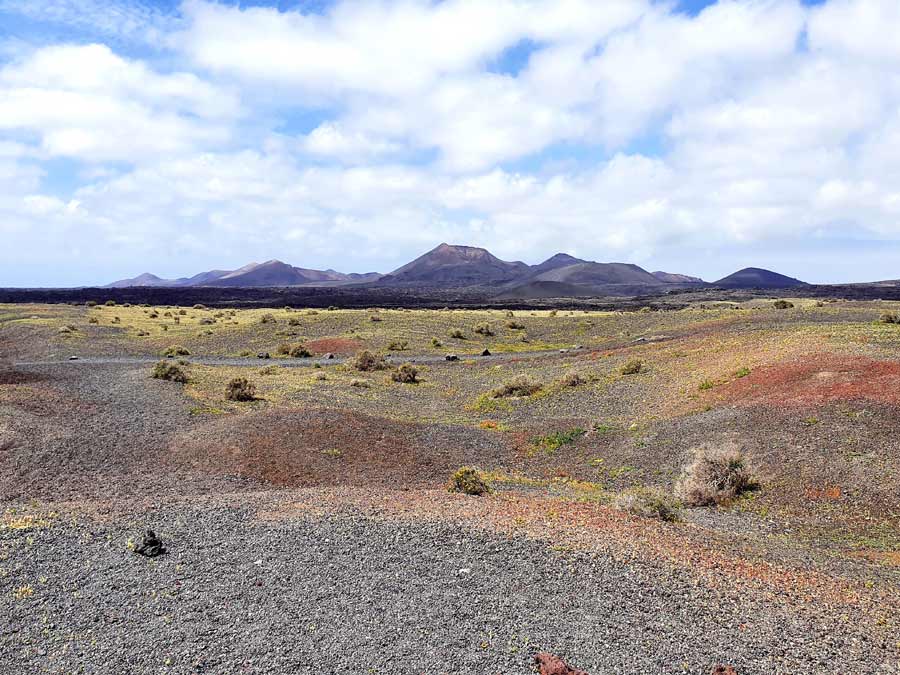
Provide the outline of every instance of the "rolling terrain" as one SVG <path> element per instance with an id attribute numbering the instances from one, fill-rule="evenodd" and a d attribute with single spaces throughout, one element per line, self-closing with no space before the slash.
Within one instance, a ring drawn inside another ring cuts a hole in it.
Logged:
<path id="1" fill-rule="evenodd" d="M 707 291 L 664 309 L 374 309 L 254 308 L 98 303 L 94 306 L 0 304 L 0 657 L 15 673 L 89 671 L 234 672 L 531 673 L 534 653 L 549 650 L 588 672 L 710 673 L 719 664 L 745 674 L 893 672 L 900 663 L 900 517 L 896 426 L 900 424 L 898 303 L 791 297 L 778 306 L 767 296 Z M 754 486 L 714 504 L 695 504 L 684 483 L 698 457 L 707 450 L 740 451 Z M 474 467 L 491 492 L 480 497 L 448 492 L 448 480 L 462 466 Z M 169 552 L 151 560 L 134 553 L 148 527 L 158 534 Z M 231 382 L 242 377 L 254 388 L 249 400 L 230 399 Z M 159 361 L 184 373 L 184 382 L 151 377 Z M 363 349 L 377 356 L 372 362 L 356 359 Z"/>

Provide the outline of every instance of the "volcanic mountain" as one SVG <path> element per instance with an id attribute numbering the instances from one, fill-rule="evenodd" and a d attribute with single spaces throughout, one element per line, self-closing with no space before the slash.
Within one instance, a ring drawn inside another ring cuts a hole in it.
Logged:
<path id="1" fill-rule="evenodd" d="M 719 288 L 736 289 L 769 289 L 788 288 L 808 285 L 807 283 L 766 269 L 750 267 L 738 271 L 715 282 L 711 285 Z"/>
<path id="2" fill-rule="evenodd" d="M 225 287 L 276 287 L 315 284 L 362 283 L 376 280 L 380 275 L 374 273 L 362 274 L 345 274 L 331 270 L 316 270 L 294 267 L 278 260 L 271 260 L 263 263 L 251 263 L 234 271 L 222 270 L 214 270 L 198 274 L 191 277 L 172 280 L 164 279 L 150 273 L 146 273 L 130 279 L 121 280 L 107 286 L 111 288 L 121 288 L 135 286 L 170 287 L 193 287 L 202 286 Z"/>
<path id="3" fill-rule="evenodd" d="M 379 283 L 388 285 L 413 283 L 424 286 L 463 286 L 488 285 L 512 280 L 523 275 L 529 270 L 529 266 L 521 262 L 508 262 L 501 260 L 482 248 L 442 243 L 437 247 L 379 279 Z"/>
<path id="4" fill-rule="evenodd" d="M 670 273 L 662 271 L 655 271 L 650 273 L 659 280 L 665 283 L 690 284 L 701 284 L 705 283 L 702 278 L 676 273 Z"/>

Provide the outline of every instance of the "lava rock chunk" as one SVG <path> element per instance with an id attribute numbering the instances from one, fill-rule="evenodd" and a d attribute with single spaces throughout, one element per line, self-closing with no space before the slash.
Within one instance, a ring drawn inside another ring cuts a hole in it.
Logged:
<path id="1" fill-rule="evenodd" d="M 134 552 L 149 558 L 153 558 L 168 553 L 162 542 L 152 530 L 148 529 L 144 535 L 142 543 L 134 549 Z"/>

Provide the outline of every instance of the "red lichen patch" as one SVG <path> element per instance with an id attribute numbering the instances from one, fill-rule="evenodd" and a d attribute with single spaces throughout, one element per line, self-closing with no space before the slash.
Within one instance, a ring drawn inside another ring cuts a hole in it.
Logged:
<path id="1" fill-rule="evenodd" d="M 363 342 L 357 339 L 345 338 L 322 338 L 315 340 L 309 341 L 305 343 L 307 348 L 315 354 L 333 353 L 336 354 L 351 354 L 360 350 L 363 346 Z"/>
<path id="2" fill-rule="evenodd" d="M 502 466 L 515 454 L 506 444 L 484 440 L 502 438 L 493 433 L 421 425 L 370 416 L 346 410 L 305 409 L 281 409 L 221 418 L 176 439 L 171 446 L 171 460 L 178 468 L 214 474 L 237 475 L 280 486 L 358 485 L 403 487 L 444 484 L 452 472 L 464 465 Z"/>
<path id="3" fill-rule="evenodd" d="M 812 501 L 837 501 L 841 499 L 842 495 L 842 490 L 840 486 L 827 486 L 823 487 L 806 487 L 805 492 L 806 498 Z"/>
<path id="4" fill-rule="evenodd" d="M 835 401 L 866 400 L 896 405 L 900 404 L 900 388 L 897 384 L 900 373 L 900 362 L 875 360 L 863 357 L 843 357 L 827 354 L 813 354 L 794 360 L 756 369 L 748 376 L 734 381 L 719 388 L 717 392 L 724 400 L 735 403 L 798 407 L 820 405 Z"/>
<path id="5" fill-rule="evenodd" d="M 588 675 L 585 671 L 573 668 L 560 658 L 552 654 L 545 652 L 540 652 L 534 656 L 535 665 L 538 667 L 540 675 Z"/>

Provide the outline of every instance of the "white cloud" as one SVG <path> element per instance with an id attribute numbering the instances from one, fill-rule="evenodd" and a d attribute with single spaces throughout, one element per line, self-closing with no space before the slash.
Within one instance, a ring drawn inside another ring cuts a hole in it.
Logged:
<path id="1" fill-rule="evenodd" d="M 215 87 L 188 73 L 158 74 L 143 64 L 121 58 L 104 45 L 69 46 L 44 47 L 0 69 L 0 129 L 37 134 L 44 153 L 93 161 L 115 160 L 132 161 L 148 156 L 177 154 L 224 143 L 230 136 L 229 121 L 240 112 L 237 98 L 223 89 Z"/>

